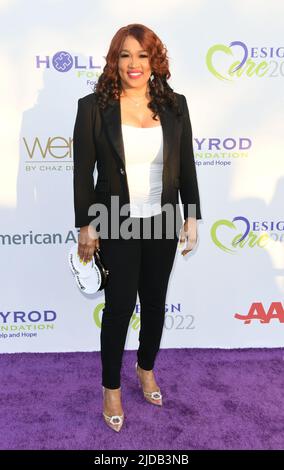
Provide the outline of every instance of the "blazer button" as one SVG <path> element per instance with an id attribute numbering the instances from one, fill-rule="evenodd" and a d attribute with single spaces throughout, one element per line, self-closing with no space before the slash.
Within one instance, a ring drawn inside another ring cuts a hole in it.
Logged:
<path id="1" fill-rule="evenodd" d="M 120 168 L 120 170 L 121 174 L 125 174 L 125 170 L 122 168 Z"/>

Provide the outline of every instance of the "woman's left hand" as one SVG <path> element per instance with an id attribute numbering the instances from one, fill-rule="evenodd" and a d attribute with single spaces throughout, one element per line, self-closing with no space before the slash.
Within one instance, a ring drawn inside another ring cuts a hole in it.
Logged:
<path id="1" fill-rule="evenodd" d="M 184 243 L 186 240 L 186 246 L 184 250 L 180 253 L 184 256 L 189 252 L 192 251 L 197 241 L 197 220 L 194 218 L 190 217 L 185 220 L 185 221 L 182 228 L 180 234 L 179 243 Z"/>

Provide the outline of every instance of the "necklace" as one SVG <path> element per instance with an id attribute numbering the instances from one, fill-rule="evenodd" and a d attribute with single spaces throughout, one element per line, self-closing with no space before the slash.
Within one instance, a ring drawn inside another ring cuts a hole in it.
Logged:
<path id="1" fill-rule="evenodd" d="M 133 101 L 136 106 L 140 106 L 142 102 L 144 101 L 145 100 L 145 96 L 142 97 L 142 99 L 143 101 L 141 102 L 137 102 L 131 98 L 126 94 L 124 96 L 132 101 Z"/>

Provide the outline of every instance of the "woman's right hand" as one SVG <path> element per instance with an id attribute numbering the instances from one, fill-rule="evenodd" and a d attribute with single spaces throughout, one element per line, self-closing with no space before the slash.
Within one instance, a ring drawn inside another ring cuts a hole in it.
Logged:
<path id="1" fill-rule="evenodd" d="M 99 247 L 100 242 L 98 232 L 90 225 L 86 225 L 88 226 L 81 227 L 80 230 L 78 242 L 78 254 L 81 260 L 86 261 L 84 262 L 90 261 L 94 253 Z"/>

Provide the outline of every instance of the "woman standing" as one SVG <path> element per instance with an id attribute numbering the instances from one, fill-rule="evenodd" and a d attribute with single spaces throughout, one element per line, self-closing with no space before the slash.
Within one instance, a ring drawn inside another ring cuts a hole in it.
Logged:
<path id="1" fill-rule="evenodd" d="M 120 430 L 124 420 L 124 414 L 121 399 L 120 371 L 128 326 L 135 307 L 138 293 L 141 307 L 140 318 L 139 346 L 135 368 L 145 399 L 155 405 L 162 406 L 162 395 L 153 371 L 155 361 L 159 348 L 163 329 L 167 288 L 179 240 L 186 243 L 183 255 L 192 250 L 197 240 L 197 219 L 201 219 L 199 195 L 192 143 L 192 132 L 187 104 L 185 96 L 174 92 L 166 81 L 170 76 L 166 49 L 153 31 L 141 24 L 131 24 L 118 30 L 112 40 L 106 59 L 106 64 L 93 93 L 79 99 L 73 138 L 74 160 L 74 192 L 75 226 L 80 228 L 78 252 L 81 259 L 88 262 L 96 249 L 100 250 L 102 259 L 110 273 L 108 282 L 105 288 L 105 306 L 103 310 L 101 330 L 101 346 L 103 401 L 103 417 L 108 426 L 116 431 Z M 94 209 L 101 210 L 102 204 L 106 209 L 101 218 L 94 220 Z M 183 211 L 183 220 L 180 216 L 178 190 L 180 193 Z M 97 166 L 98 175 L 95 187 L 93 177 L 95 162 Z M 119 234 L 114 227 L 116 219 L 119 224 Z M 113 199 L 118 199 L 118 206 L 112 206 Z M 168 226 L 178 229 L 169 234 Z M 167 212 L 163 209 L 167 206 L 174 210 Z M 126 206 L 127 213 L 120 210 Z"/>

